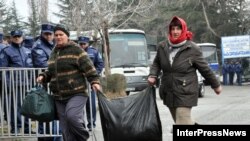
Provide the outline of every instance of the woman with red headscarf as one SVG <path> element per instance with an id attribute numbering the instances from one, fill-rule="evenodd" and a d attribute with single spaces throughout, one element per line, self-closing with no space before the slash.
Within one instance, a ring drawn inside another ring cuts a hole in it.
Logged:
<path id="1" fill-rule="evenodd" d="M 169 109 L 175 124 L 187 124 L 192 125 L 197 124 L 191 117 L 191 110 L 193 106 L 197 106 L 198 100 L 198 80 L 196 70 L 198 70 L 202 75 L 209 83 L 214 90 L 216 94 L 220 94 L 222 90 L 220 83 L 216 78 L 214 74 L 203 57 L 200 49 L 192 40 L 192 34 L 187 28 L 186 22 L 182 19 L 174 15 L 168 27 L 168 31 L 167 40 L 162 42 L 158 46 L 158 48 L 156 56 L 150 69 L 150 73 L 148 79 L 148 83 L 153 86 L 156 82 L 156 79 L 162 70 L 161 85 L 159 91 L 160 95 L 163 100 L 163 102 Z"/>

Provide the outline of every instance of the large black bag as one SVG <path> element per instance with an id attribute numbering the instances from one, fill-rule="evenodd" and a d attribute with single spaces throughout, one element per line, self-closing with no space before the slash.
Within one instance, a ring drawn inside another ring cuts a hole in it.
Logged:
<path id="1" fill-rule="evenodd" d="M 55 109 L 53 96 L 47 93 L 47 91 L 41 86 L 36 86 L 26 93 L 26 96 L 21 107 L 21 114 L 25 116 L 26 117 L 43 122 L 47 122 L 51 121 L 55 119 Z"/>
<path id="2" fill-rule="evenodd" d="M 126 97 L 110 100 L 106 99 L 104 95 L 98 92 L 98 102 L 100 111 L 101 123 L 103 131 L 104 140 L 107 141 L 162 141 L 162 128 L 155 97 L 155 92 L 154 87 L 149 87 L 141 92 Z"/>

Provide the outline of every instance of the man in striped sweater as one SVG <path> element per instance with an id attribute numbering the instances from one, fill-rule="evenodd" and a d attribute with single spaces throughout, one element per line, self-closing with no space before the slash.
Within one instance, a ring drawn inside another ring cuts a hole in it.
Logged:
<path id="1" fill-rule="evenodd" d="M 80 48 L 77 44 L 69 40 L 69 31 L 65 27 L 61 25 L 57 25 L 54 29 L 55 40 L 56 42 L 56 47 L 52 50 L 48 64 L 48 70 L 37 77 L 37 82 L 41 83 L 44 82 L 50 82 L 50 88 L 53 93 L 55 100 L 58 115 L 63 134 L 64 141 L 76 141 L 74 140 L 86 141 L 89 137 L 89 132 L 85 129 L 84 116 L 84 108 L 86 104 L 88 97 L 87 88 L 87 84 L 86 79 L 90 84 L 94 91 L 101 91 L 99 76 L 94 66 L 87 53 Z"/>

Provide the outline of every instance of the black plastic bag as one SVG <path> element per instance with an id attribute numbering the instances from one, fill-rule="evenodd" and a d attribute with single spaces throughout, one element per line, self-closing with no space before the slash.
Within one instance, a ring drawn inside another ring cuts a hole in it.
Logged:
<path id="1" fill-rule="evenodd" d="M 48 94 L 46 90 L 41 86 L 36 86 L 29 91 L 28 91 L 26 96 L 21 107 L 21 114 L 25 116 L 26 117 L 43 122 L 49 122 L 55 119 L 55 107 L 54 100 L 53 96 Z"/>
<path id="2" fill-rule="evenodd" d="M 110 100 L 106 99 L 104 95 L 98 92 L 98 101 L 100 112 L 101 121 L 103 132 L 104 140 L 107 141 L 162 141 L 162 130 L 161 123 L 155 98 L 155 87 L 149 87 L 141 92 L 126 97 Z"/>

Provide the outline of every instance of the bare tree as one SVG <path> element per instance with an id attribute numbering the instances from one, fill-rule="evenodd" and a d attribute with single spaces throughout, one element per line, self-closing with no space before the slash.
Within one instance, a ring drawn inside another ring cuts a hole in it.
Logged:
<path id="1" fill-rule="evenodd" d="M 38 8 L 39 18 L 42 23 L 44 23 L 48 22 L 48 0 L 36 0 L 37 2 L 36 1 Z"/>
<path id="2" fill-rule="evenodd" d="M 70 19 L 67 24 L 72 27 L 79 32 L 80 31 L 84 31 L 95 30 L 99 32 L 101 36 L 102 40 L 105 59 L 105 73 L 107 80 L 112 77 L 110 74 L 110 67 L 109 58 L 110 49 L 109 44 L 108 29 L 113 28 L 121 28 L 126 27 L 127 24 L 132 23 L 137 23 L 132 18 L 143 17 L 147 17 L 150 13 L 150 9 L 156 4 L 158 0 L 73 0 L 75 1 L 64 0 L 60 6 L 65 8 L 64 9 L 68 8 L 69 11 L 65 12 L 65 11 L 60 11 L 63 12 L 56 15 L 64 13 L 66 14 L 60 16 L 66 16 Z M 120 93 L 125 90 L 124 87 L 118 87 L 123 89 L 118 89 L 114 93 Z M 123 86 L 124 82 L 114 81 L 114 83 L 118 83 Z M 123 78 L 125 77 L 116 76 L 115 79 L 116 80 L 119 78 Z M 114 84 L 106 84 L 106 86 L 111 85 L 109 86 L 114 86 Z M 110 91 L 114 92 L 113 90 L 106 90 Z M 68 6 L 64 5 L 68 3 Z M 107 83 L 110 81 L 106 81 Z"/>
<path id="3" fill-rule="evenodd" d="M 29 9 L 29 13 L 28 22 L 26 24 L 30 29 L 30 34 L 35 37 L 36 36 L 39 34 L 39 25 L 40 21 L 39 23 L 38 13 L 37 11 L 38 7 L 36 3 L 36 0 L 28 0 L 27 3 L 28 1 Z"/>
<path id="4" fill-rule="evenodd" d="M 108 33 L 104 33 L 109 31 L 106 29 L 108 29 L 112 27 L 114 28 L 118 28 L 122 27 L 127 23 L 133 21 L 132 19 L 136 16 L 145 17 L 149 14 L 150 10 L 157 2 L 157 0 L 110 0 L 106 1 L 96 0 L 88 0 L 86 6 L 81 9 L 85 20 L 83 23 L 85 25 L 91 25 L 93 30 L 93 28 L 99 31 L 102 36 L 104 48 L 104 53 L 107 58 L 106 59 L 107 61 L 105 65 L 105 69 L 106 75 L 109 75 L 109 60 L 108 62 L 110 48 L 109 50 L 109 42 Z"/>

